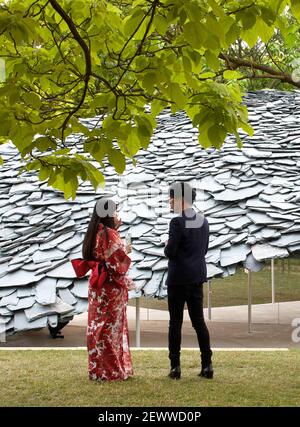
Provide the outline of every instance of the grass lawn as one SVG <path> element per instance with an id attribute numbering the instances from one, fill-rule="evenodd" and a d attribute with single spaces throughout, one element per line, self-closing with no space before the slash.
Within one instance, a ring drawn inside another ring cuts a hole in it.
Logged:
<path id="1" fill-rule="evenodd" d="M 243 305 L 247 304 L 248 291 L 247 276 L 242 268 L 239 268 L 235 274 L 226 278 L 217 278 L 212 280 L 212 307 Z M 278 259 L 274 261 L 275 269 L 275 278 L 276 302 L 295 301 L 300 301 L 300 258 L 290 258 L 288 259 Z M 271 303 L 271 270 L 269 261 L 261 272 L 253 273 L 253 304 Z M 144 297 L 140 299 L 140 306 L 154 309 L 167 310 L 167 301 Z M 204 284 L 204 307 L 207 307 L 207 286 Z M 129 301 L 129 305 L 135 305 L 135 301 Z"/>
<path id="2" fill-rule="evenodd" d="M 0 350 L 0 406 L 95 406 L 99 407 L 112 406 L 261 406 L 300 406 L 300 351 L 278 352 L 215 352 L 214 358 L 215 378 L 211 380 L 201 379 L 196 375 L 199 371 L 199 357 L 196 351 L 184 351 L 182 355 L 182 380 L 174 381 L 166 377 L 168 370 L 167 351 L 132 351 L 135 376 L 126 381 L 109 383 L 92 382 L 87 379 L 87 351 L 54 351 L 4 351 Z"/>

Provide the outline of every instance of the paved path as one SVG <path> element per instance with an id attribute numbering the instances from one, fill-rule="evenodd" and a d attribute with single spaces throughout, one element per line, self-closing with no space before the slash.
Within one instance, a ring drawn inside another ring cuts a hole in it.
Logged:
<path id="1" fill-rule="evenodd" d="M 86 347 L 83 346 L 79 347 L 55 347 L 0 347 L 0 351 L 54 351 L 69 351 L 67 350 L 76 351 L 86 351 Z M 291 351 L 287 348 L 218 348 L 214 347 L 213 350 L 215 352 L 220 352 L 218 351 L 225 352 L 231 352 L 235 351 L 242 352 L 271 352 L 275 351 L 286 352 Z M 131 347 L 131 351 L 135 351 L 139 352 L 144 351 L 168 351 L 168 347 L 138 347 L 140 348 Z M 196 347 L 192 348 L 187 348 L 185 347 L 181 350 L 188 351 L 197 352 L 200 350 Z"/>
<path id="2" fill-rule="evenodd" d="M 280 303 L 270 304 L 260 304 L 252 306 L 252 323 L 280 324 L 291 325 L 293 319 L 298 318 L 300 319 L 300 301 Z M 241 305 L 243 306 L 221 307 L 214 307 L 211 312 L 212 316 L 211 320 L 214 322 L 239 323 L 247 323 L 248 319 L 248 305 Z M 169 321 L 169 315 L 168 311 L 143 308 L 140 308 L 140 320 L 162 320 Z M 87 317 L 87 312 L 73 319 L 72 324 L 75 325 L 86 325 Z M 135 319 L 136 308 L 132 306 L 127 306 L 127 316 L 130 321 Z M 188 311 L 184 309 L 184 320 L 189 321 Z M 207 309 L 203 309 L 206 319 L 208 318 L 208 313 Z"/>
<path id="3" fill-rule="evenodd" d="M 280 325 L 258 324 L 254 325 L 253 332 L 249 335 L 246 323 L 207 322 L 208 327 L 211 335 L 211 347 L 224 348 L 296 348 L 300 349 L 300 343 L 294 343 L 291 338 L 292 328 L 290 325 Z M 19 333 L 8 337 L 6 343 L 0 344 L 0 347 L 47 347 L 51 346 L 56 347 L 80 347 L 85 346 L 86 341 L 85 334 L 86 326 L 74 325 L 69 325 L 62 330 L 65 338 L 52 340 L 49 336 L 47 329 L 35 330 Z M 168 321 L 163 320 L 149 321 L 141 320 L 141 347 L 166 347 L 168 338 Z M 190 322 L 184 322 L 182 330 L 182 347 L 193 348 L 198 347 L 196 336 Z M 131 346 L 135 346 L 135 320 L 129 320 L 129 337 Z"/>
<path id="4" fill-rule="evenodd" d="M 293 328 L 291 323 L 294 318 L 300 318 L 300 303 L 296 302 L 280 303 L 279 322 L 278 321 L 278 304 L 266 304 L 258 306 L 253 306 L 253 332 L 249 335 L 247 325 L 247 306 L 212 308 L 212 321 L 206 321 L 211 335 L 211 343 L 213 348 L 249 348 L 295 348 L 300 349 L 300 343 L 292 342 L 292 334 Z M 50 339 L 47 329 L 27 331 L 7 337 L 7 343 L 0 343 L 0 347 L 85 347 L 85 332 L 87 315 L 86 313 L 75 318 L 68 326 L 63 329 L 64 339 Z M 155 348 L 167 346 L 168 334 L 168 311 L 141 309 L 141 347 L 148 347 Z M 188 318 L 187 312 L 185 311 L 182 333 L 182 347 L 189 348 L 197 348 L 198 344 L 194 331 Z M 128 317 L 130 341 L 131 347 L 135 346 L 135 307 L 128 306 Z"/>

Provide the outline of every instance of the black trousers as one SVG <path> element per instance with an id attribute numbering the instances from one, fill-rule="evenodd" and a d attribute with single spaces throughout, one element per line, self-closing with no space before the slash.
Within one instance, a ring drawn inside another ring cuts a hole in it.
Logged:
<path id="1" fill-rule="evenodd" d="M 212 352 L 210 346 L 210 336 L 204 319 L 203 308 L 203 284 L 196 283 L 170 286 L 168 286 L 168 305 L 170 317 L 169 326 L 169 357 L 171 364 L 171 368 L 173 368 L 180 365 L 181 337 L 181 331 L 183 319 L 184 307 L 186 301 L 190 318 L 197 335 L 201 356 L 201 361 L 202 367 L 205 367 L 211 363 Z"/>

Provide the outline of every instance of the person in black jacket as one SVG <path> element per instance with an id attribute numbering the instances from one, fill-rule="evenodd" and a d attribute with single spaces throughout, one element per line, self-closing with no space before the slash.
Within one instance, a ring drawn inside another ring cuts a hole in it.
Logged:
<path id="1" fill-rule="evenodd" d="M 201 353 L 201 364 L 202 368 L 199 376 L 207 378 L 213 378 L 212 355 L 209 332 L 205 323 L 203 312 L 203 283 L 207 281 L 207 272 L 205 258 L 208 249 L 209 237 L 209 224 L 203 214 L 196 213 L 192 206 L 196 196 L 196 191 L 188 183 L 176 182 L 171 185 L 169 193 L 171 211 L 180 214 L 170 220 L 169 237 L 164 251 L 168 261 L 168 273 L 166 282 L 168 290 L 168 305 L 170 317 L 169 326 L 169 357 L 171 364 L 171 369 L 169 375 L 172 379 L 179 379 L 181 375 L 180 361 L 181 339 L 181 330 L 183 318 L 184 304 L 186 303 L 192 324 L 196 332 Z"/>

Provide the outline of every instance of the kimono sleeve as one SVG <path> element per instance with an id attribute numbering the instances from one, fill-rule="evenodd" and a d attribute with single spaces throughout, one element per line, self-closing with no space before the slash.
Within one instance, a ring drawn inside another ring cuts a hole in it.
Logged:
<path id="1" fill-rule="evenodd" d="M 124 244 L 118 232 L 115 230 L 109 229 L 109 239 L 108 246 L 105 252 L 105 259 L 107 267 L 117 273 L 123 275 L 127 273 L 131 263 L 131 258 L 127 255 Z"/>

